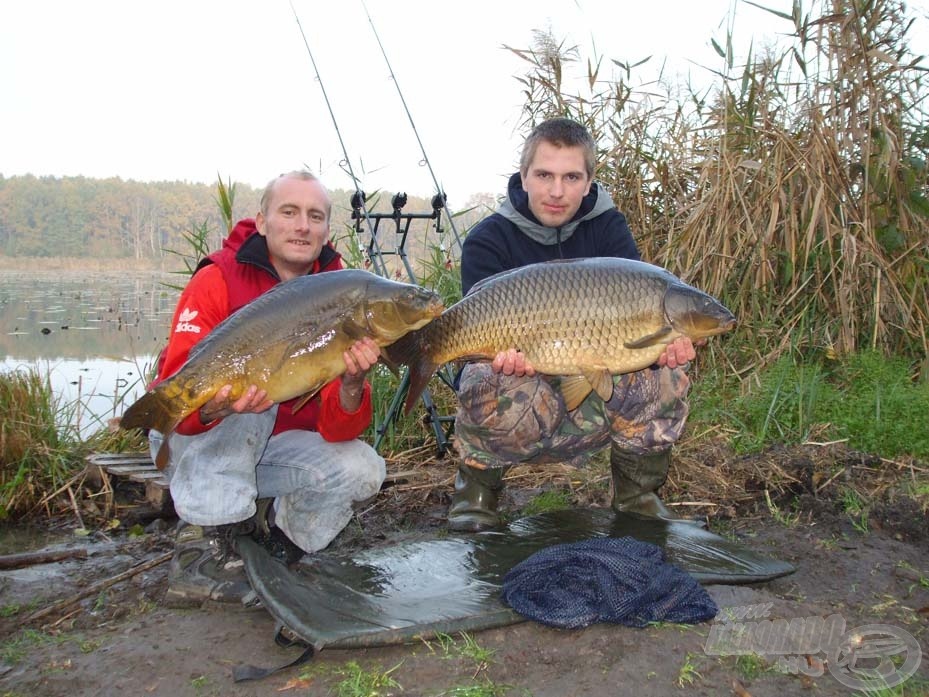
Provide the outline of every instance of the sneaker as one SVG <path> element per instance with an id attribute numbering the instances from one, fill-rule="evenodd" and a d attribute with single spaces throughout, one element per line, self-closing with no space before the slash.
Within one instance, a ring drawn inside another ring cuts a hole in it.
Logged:
<path id="1" fill-rule="evenodd" d="M 241 603 L 251 589 L 246 576 L 242 560 L 232 551 L 231 534 L 233 526 L 200 526 L 181 521 L 177 530 L 174 555 L 170 563 L 168 574 L 168 587 L 165 600 L 167 607 L 185 607 L 198 606 L 208 600 L 225 603 Z"/>

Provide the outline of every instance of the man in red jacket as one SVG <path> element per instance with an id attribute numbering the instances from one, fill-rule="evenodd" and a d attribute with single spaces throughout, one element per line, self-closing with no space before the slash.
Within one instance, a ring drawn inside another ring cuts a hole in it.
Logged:
<path id="1" fill-rule="evenodd" d="M 376 495 L 386 474 L 384 461 L 372 448 L 358 438 L 371 421 L 371 388 L 365 377 L 380 356 L 377 344 L 365 337 L 344 353 L 346 373 L 325 386 L 313 399 L 294 414 L 292 401 L 275 405 L 254 384 L 238 400 L 230 400 L 232 385 L 223 386 L 210 401 L 180 424 L 172 437 L 171 458 L 167 468 L 173 501 L 180 520 L 175 553 L 169 572 L 168 604 L 196 605 L 205 600 L 238 602 L 250 590 L 240 561 L 231 550 L 231 537 L 252 526 L 272 553 L 288 563 L 328 545 L 350 520 L 354 503 Z M 180 296 L 157 381 L 170 376 L 184 364 L 191 348 L 225 318 L 278 283 L 303 275 L 343 269 L 341 258 L 329 242 L 331 201 L 325 188 L 315 176 L 303 171 L 284 174 L 271 181 L 263 192 L 255 220 L 239 221 L 222 248 L 203 260 Z M 151 452 L 157 453 L 163 434 L 150 432 Z"/>

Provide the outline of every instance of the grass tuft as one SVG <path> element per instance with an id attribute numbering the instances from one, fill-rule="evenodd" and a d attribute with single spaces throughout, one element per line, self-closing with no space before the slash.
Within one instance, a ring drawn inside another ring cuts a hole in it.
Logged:
<path id="1" fill-rule="evenodd" d="M 48 493 L 57 491 L 82 468 L 79 441 L 75 431 L 67 426 L 61 429 L 59 423 L 68 423 L 67 415 L 62 416 L 51 388 L 48 376 L 42 377 L 33 369 L 0 373 L 0 411 L 3 415 L 0 425 L 0 519 L 20 516 L 38 507 Z"/>

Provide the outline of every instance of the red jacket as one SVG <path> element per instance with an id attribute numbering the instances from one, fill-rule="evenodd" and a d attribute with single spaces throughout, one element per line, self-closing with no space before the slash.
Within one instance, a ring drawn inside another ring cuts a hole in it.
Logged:
<path id="1" fill-rule="evenodd" d="M 237 223 L 219 251 L 212 253 L 202 261 L 180 296 L 172 322 L 168 343 L 162 355 L 155 384 L 172 375 L 186 362 L 190 349 L 217 325 L 234 312 L 281 281 L 270 262 L 265 238 L 257 233 L 253 219 L 245 219 Z M 339 395 L 342 380 L 338 378 L 323 387 L 316 396 L 294 414 L 293 406 L 299 398 L 280 403 L 273 433 L 298 429 L 318 431 L 327 441 L 344 441 L 356 438 L 367 428 L 372 416 L 370 384 L 366 382 L 360 408 L 352 413 L 343 411 Z M 310 274 L 342 269 L 341 255 L 328 243 L 323 249 Z M 176 431 L 187 436 L 202 433 L 211 427 L 201 424 L 198 410 L 186 418 Z"/>

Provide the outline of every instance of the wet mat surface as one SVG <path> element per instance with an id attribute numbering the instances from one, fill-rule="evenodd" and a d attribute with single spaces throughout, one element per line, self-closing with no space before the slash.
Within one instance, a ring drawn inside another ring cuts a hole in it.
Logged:
<path id="1" fill-rule="evenodd" d="M 631 537 L 663 547 L 670 563 L 693 575 L 702 583 L 740 584 L 762 582 L 794 572 L 792 565 L 760 555 L 745 546 L 689 524 L 643 518 L 606 509 L 574 509 L 546 513 L 517 520 L 497 531 L 396 544 L 352 553 L 316 553 L 291 570 L 275 560 L 249 538 L 240 538 L 239 547 L 250 581 L 266 608 L 278 621 L 319 650 L 324 647 L 345 648 L 398 643 L 435 634 L 485 629 L 518 622 L 524 619 L 498 600 L 504 576 L 511 568 L 534 553 L 549 546 L 600 537 Z"/>

